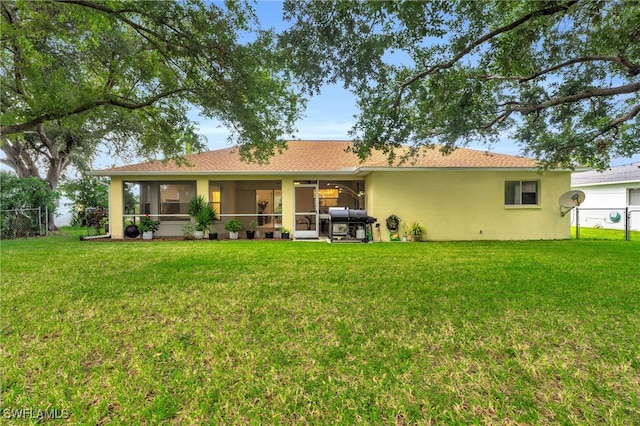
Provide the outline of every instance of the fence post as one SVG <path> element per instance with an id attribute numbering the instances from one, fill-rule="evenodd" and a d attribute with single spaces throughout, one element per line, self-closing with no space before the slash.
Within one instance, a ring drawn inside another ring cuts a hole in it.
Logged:
<path id="1" fill-rule="evenodd" d="M 629 211 L 629 206 L 625 207 L 625 239 L 626 241 L 630 241 L 630 228 L 631 214 Z"/>
<path id="2" fill-rule="evenodd" d="M 38 235 L 41 235 L 42 227 L 42 208 L 40 205 L 38 208 Z"/>
<path id="3" fill-rule="evenodd" d="M 580 230 L 579 211 L 579 207 L 576 207 L 575 210 L 576 228 L 576 238 L 577 240 L 580 239 Z"/>
<path id="4" fill-rule="evenodd" d="M 49 226 L 48 206 L 45 206 L 45 228 L 45 236 L 48 236 L 48 224 Z"/>

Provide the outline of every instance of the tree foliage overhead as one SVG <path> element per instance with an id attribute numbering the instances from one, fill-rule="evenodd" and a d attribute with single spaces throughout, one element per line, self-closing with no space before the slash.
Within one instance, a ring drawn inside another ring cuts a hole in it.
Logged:
<path id="1" fill-rule="evenodd" d="M 580 163 L 602 168 L 608 166 L 611 156 L 629 156 L 640 152 L 638 117 L 640 110 L 640 2 L 619 0 L 508 1 L 350 2 L 325 2 L 289 0 L 285 4 L 285 17 L 294 24 L 280 39 L 291 51 L 292 67 L 311 92 L 317 91 L 324 82 L 341 81 L 357 94 L 361 111 L 353 131 L 357 153 L 365 158 L 372 149 L 380 149 L 393 156 L 395 148 L 408 143 L 415 147 L 439 145 L 445 153 L 473 141 L 483 141 L 490 145 L 502 139 L 513 138 L 521 144 L 523 153 L 538 158 L 545 167 L 570 166 Z"/>
<path id="2" fill-rule="evenodd" d="M 203 116 L 218 119 L 233 132 L 233 138 L 246 158 L 263 159 L 284 144 L 278 140 L 292 131 L 301 104 L 279 69 L 274 50 L 273 34 L 260 30 L 251 6 L 241 2 L 211 3 L 198 0 L 165 1 L 101 0 L 4 1 L 0 5 L 0 122 L 1 148 L 7 157 L 5 161 L 21 176 L 38 175 L 38 169 L 47 169 L 46 180 L 51 184 L 70 163 L 85 161 L 95 155 L 97 144 L 105 143 L 111 155 L 132 152 L 146 158 L 172 158 L 183 154 L 186 138 L 194 149 L 202 148 L 187 114 L 194 105 Z"/>

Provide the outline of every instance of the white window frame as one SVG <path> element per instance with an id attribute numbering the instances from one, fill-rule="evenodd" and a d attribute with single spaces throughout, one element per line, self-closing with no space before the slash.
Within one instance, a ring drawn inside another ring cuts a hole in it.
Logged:
<path id="1" fill-rule="evenodd" d="M 504 186 L 504 205 L 508 207 L 518 206 L 529 207 L 540 206 L 540 180 L 506 180 Z M 525 202 L 525 194 L 535 194 L 535 203 Z M 535 184 L 535 192 L 527 191 L 523 191 L 526 185 L 530 185 L 531 184 Z M 509 195 L 507 191 L 511 189 L 515 190 L 515 194 L 511 194 L 514 202 L 507 202 L 509 201 L 508 197 Z M 511 184 L 512 188 L 508 188 Z"/>
<path id="2" fill-rule="evenodd" d="M 628 201 L 627 205 L 632 206 L 640 206 L 640 188 L 628 188 L 627 193 Z"/>

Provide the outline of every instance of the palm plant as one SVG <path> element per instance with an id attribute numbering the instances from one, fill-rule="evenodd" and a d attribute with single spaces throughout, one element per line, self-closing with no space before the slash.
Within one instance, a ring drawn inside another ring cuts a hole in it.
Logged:
<path id="1" fill-rule="evenodd" d="M 216 216 L 216 212 L 214 208 L 210 204 L 206 203 L 197 213 L 195 217 L 196 223 L 196 229 L 200 231 L 206 231 L 210 229 L 214 221 Z"/>
<path id="2" fill-rule="evenodd" d="M 200 211 L 208 204 L 206 200 L 203 195 L 194 196 L 190 201 L 187 212 L 191 217 L 195 219 Z"/>
<path id="3" fill-rule="evenodd" d="M 194 197 L 190 200 L 187 212 L 192 218 L 192 222 L 195 226 L 195 230 L 202 234 L 196 235 L 196 239 L 201 239 L 204 234 L 204 232 L 210 229 L 216 217 L 217 212 L 215 210 L 206 200 L 204 196 L 199 195 Z"/>

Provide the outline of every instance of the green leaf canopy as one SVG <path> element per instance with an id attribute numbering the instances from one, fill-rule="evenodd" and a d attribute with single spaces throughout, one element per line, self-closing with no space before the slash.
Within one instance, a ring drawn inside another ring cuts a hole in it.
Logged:
<path id="1" fill-rule="evenodd" d="M 341 81 L 357 95 L 361 111 L 353 131 L 357 141 L 355 149 L 363 159 L 374 149 L 384 150 L 393 158 L 396 147 L 408 143 L 415 147 L 438 145 L 445 153 L 471 142 L 483 141 L 488 145 L 509 137 L 520 143 L 524 154 L 538 158 L 544 167 L 573 166 L 578 163 L 605 168 L 613 156 L 630 156 L 640 152 L 638 117 L 640 109 L 640 2 L 617 0 L 568 0 L 553 2 L 529 1 L 325 2 L 289 0 L 285 4 L 285 17 L 294 25 L 281 36 L 280 43 L 290 49 L 291 66 L 310 92 L 317 92 L 324 82 Z"/>
<path id="2" fill-rule="evenodd" d="M 85 136 L 79 139 L 89 154 L 94 154 L 97 143 L 107 143 L 111 153 L 132 151 L 148 159 L 158 156 L 172 158 L 184 153 L 185 137 L 197 142 L 188 113 L 193 106 L 204 116 L 217 119 L 233 131 L 232 137 L 245 157 L 257 160 L 265 159 L 276 149 L 284 146 L 281 137 L 292 132 L 301 104 L 278 65 L 272 33 L 260 30 L 251 6 L 241 2 L 212 3 L 195 0 L 169 1 L 96 1 L 87 0 L 39 1 L 3 1 L 1 5 L 0 116 L 3 149 L 12 167 L 29 169 L 34 164 L 24 164 L 56 156 L 60 150 L 77 151 L 78 145 L 36 136 L 40 133 L 49 134 L 61 127 L 66 132 Z M 21 158 L 16 152 L 31 150 L 30 159 Z M 195 149 L 203 147 L 196 142 Z"/>

